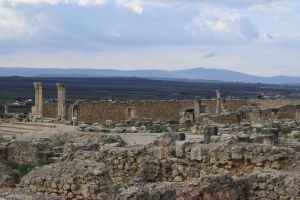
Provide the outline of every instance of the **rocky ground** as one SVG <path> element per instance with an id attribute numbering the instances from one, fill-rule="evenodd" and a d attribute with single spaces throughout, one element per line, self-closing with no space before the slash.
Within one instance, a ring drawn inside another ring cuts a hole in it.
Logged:
<path id="1" fill-rule="evenodd" d="M 300 124 L 290 120 L 267 121 L 260 124 L 247 122 L 239 124 L 191 123 L 180 124 L 175 122 L 150 119 L 141 119 L 116 123 L 111 121 L 101 124 L 90 125 L 82 123 L 77 127 L 53 123 L 0 123 L 0 129 L 3 133 L 0 142 L 0 199 L 15 199 L 19 200 L 40 199 L 50 200 L 61 199 L 140 200 L 144 199 L 151 200 L 218 199 L 223 200 L 228 199 L 256 199 L 269 200 L 273 199 L 292 200 L 300 199 Z"/>

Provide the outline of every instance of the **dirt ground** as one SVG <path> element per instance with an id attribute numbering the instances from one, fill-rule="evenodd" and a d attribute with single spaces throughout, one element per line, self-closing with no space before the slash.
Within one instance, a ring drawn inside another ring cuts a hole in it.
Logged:
<path id="1" fill-rule="evenodd" d="M 24 139 L 47 138 L 53 136 L 53 135 L 68 132 L 75 132 L 77 131 L 76 127 L 72 126 L 62 125 L 64 124 L 43 123 L 21 122 L 17 123 L 0 123 L 0 137 L 9 138 Z"/>
<path id="2" fill-rule="evenodd" d="M 22 122 L 17 123 L 0 123 L 0 137 L 7 138 L 14 138 L 24 140 L 28 140 L 42 138 L 49 138 L 55 135 L 63 134 L 67 133 L 72 134 L 84 133 L 78 131 L 77 127 L 68 125 L 51 123 L 42 123 Z M 124 133 L 120 134 L 115 134 L 120 136 L 127 144 L 132 145 L 146 145 L 154 141 L 157 137 L 161 135 L 161 133 Z M 201 140 L 202 136 L 186 135 L 187 140 L 197 141 Z M 103 133 L 95 133 L 98 134 L 105 134 Z"/>

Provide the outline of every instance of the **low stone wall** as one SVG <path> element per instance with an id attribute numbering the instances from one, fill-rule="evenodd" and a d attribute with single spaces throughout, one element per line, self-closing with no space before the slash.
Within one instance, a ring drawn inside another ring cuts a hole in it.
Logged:
<path id="1" fill-rule="evenodd" d="M 249 200 L 264 199 L 291 199 L 289 200 L 296 199 L 300 199 L 300 174 L 298 173 L 293 174 L 293 173 L 290 174 L 277 171 L 268 171 L 266 172 L 257 172 L 250 175 L 248 180 L 249 190 Z"/>
<path id="2" fill-rule="evenodd" d="M 254 170 L 273 169 L 285 169 L 291 166 L 293 162 L 299 158 L 299 154 L 290 148 L 280 147 L 273 147 L 256 144 L 247 143 L 229 144 L 218 143 L 204 144 L 196 144 L 185 141 L 178 141 L 176 144 L 170 145 L 153 146 L 147 147 L 143 146 L 129 147 L 108 147 L 100 149 L 100 151 L 81 151 L 80 149 L 72 148 L 71 153 L 65 151 L 62 156 L 62 160 L 71 160 L 75 159 L 86 160 L 93 160 L 104 163 L 110 167 L 110 175 L 114 181 L 124 184 L 130 183 L 133 179 L 138 180 L 143 180 L 149 182 L 174 181 L 183 181 L 188 180 L 208 174 L 214 174 L 221 173 L 225 171 L 230 171 L 237 176 L 243 176 L 251 174 Z"/>
<path id="3" fill-rule="evenodd" d="M 15 171 L 10 169 L 6 166 L 1 163 L 0 164 L 0 194 L 2 188 L 14 187 L 19 181 L 20 177 L 19 173 Z"/>
<path id="4" fill-rule="evenodd" d="M 177 183 L 165 182 L 152 184 L 148 184 L 143 186 L 139 186 L 131 187 L 121 193 L 116 199 L 119 200 L 136 200 L 140 199 L 157 200 L 182 200 L 191 199 L 220 200 L 231 199 L 229 200 L 247 199 L 247 179 L 233 180 L 230 174 L 222 174 L 220 175 L 215 175 L 205 176 L 198 179 L 193 180 L 193 182 Z"/>
<path id="5" fill-rule="evenodd" d="M 43 116 L 47 118 L 56 118 L 57 116 L 57 103 L 47 102 L 46 101 L 43 105 Z"/>
<path id="6" fill-rule="evenodd" d="M 31 113 L 31 109 L 32 105 L 8 105 L 7 108 L 8 113 L 14 113 L 18 114 L 22 113 L 27 114 Z"/>
<path id="7" fill-rule="evenodd" d="M 4 118 L 3 117 L 5 113 L 5 107 L 1 105 L 0 106 L 0 118 Z"/>
<path id="8" fill-rule="evenodd" d="M 200 121 L 209 121 L 222 124 L 237 124 L 241 122 L 241 115 L 238 113 L 225 113 L 218 115 L 204 116 L 199 118 Z"/>
<path id="9" fill-rule="evenodd" d="M 47 195 L 54 194 L 62 196 L 68 199 L 101 199 L 105 200 L 112 199 L 116 193 L 114 184 L 108 174 L 107 170 L 102 163 L 87 160 L 83 161 L 79 160 L 75 160 L 71 162 L 63 162 L 57 163 L 50 165 L 44 166 L 43 168 L 34 170 L 24 177 L 20 183 L 21 187 L 26 188 L 35 193 L 43 193 Z"/>
<path id="10" fill-rule="evenodd" d="M 278 99 L 276 100 L 257 100 L 257 102 L 258 102 L 261 109 L 266 110 L 264 109 L 276 108 L 288 105 L 300 105 L 300 99 Z"/>
<path id="11" fill-rule="evenodd" d="M 180 117 L 179 113 L 184 109 L 190 108 L 194 107 L 194 100 L 169 100 L 167 101 L 113 101 L 115 102 L 107 101 L 77 101 L 78 113 L 78 121 L 88 122 L 86 123 L 104 122 L 107 120 L 112 120 L 118 122 L 123 121 L 130 118 L 153 118 L 163 120 L 171 120 L 178 121 Z M 247 100 L 226 100 L 226 107 L 229 112 L 236 112 L 243 106 L 249 105 L 248 104 Z M 205 106 L 205 110 L 206 114 L 214 114 L 216 111 L 216 100 L 209 100 L 205 99 L 200 101 L 202 106 L 206 105 Z M 130 111 L 132 111 L 132 116 L 130 116 Z"/>
<path id="12" fill-rule="evenodd" d="M 107 101 L 80 101 L 77 103 L 78 107 L 78 121 L 83 121 L 88 123 L 103 122 L 107 120 L 112 120 L 116 122 L 123 121 L 130 118 L 152 118 L 164 120 L 174 120 L 178 121 L 180 117 L 179 113 L 183 109 L 188 108 L 193 106 L 193 101 L 183 101 L 172 100 L 168 101 L 132 101 L 128 102 L 122 101 L 117 101 L 113 102 Z M 132 116 L 130 116 L 130 110 L 132 110 Z"/>
<path id="13" fill-rule="evenodd" d="M 275 171 L 268 172 L 258 172 L 246 177 L 235 179 L 232 178 L 230 174 L 208 175 L 194 180 L 190 182 L 176 183 L 165 182 L 140 186 L 131 187 L 119 194 L 117 198 L 119 200 L 136 200 L 140 199 L 157 200 L 184 200 L 188 199 L 219 200 L 237 200 L 276 199 L 298 199 L 300 196 L 300 176 L 299 174 L 295 176 Z"/>
<path id="14" fill-rule="evenodd" d="M 71 162 L 65 162 L 53 164 L 32 171 L 22 179 L 20 186 L 26 191 L 34 193 L 40 193 L 48 195 L 57 195 L 62 196 L 66 199 L 77 199 L 134 200 L 144 199 L 153 200 L 182 200 L 189 199 L 222 200 L 236 200 L 243 199 L 247 200 L 264 199 L 298 199 L 300 196 L 300 175 L 283 173 L 275 170 L 263 172 L 256 172 L 241 178 L 233 178 L 232 173 L 225 173 L 214 175 L 207 175 L 184 182 L 166 182 L 139 184 L 138 183 L 124 190 L 120 190 L 109 176 L 108 172 L 102 163 L 93 161 L 74 160 Z"/>
<path id="15" fill-rule="evenodd" d="M 56 118 L 57 116 L 57 102 L 44 102 L 43 107 L 43 117 L 48 118 Z M 66 109 L 66 119 L 70 119 L 71 115 L 71 104 L 68 103 Z"/>
<path id="16" fill-rule="evenodd" d="M 12 161 L 18 164 L 26 164 L 37 165 L 41 164 L 45 162 L 47 158 L 44 157 L 44 154 L 42 154 L 44 149 L 49 149 L 42 143 L 41 143 L 34 141 L 27 141 L 15 140 L 15 141 L 8 143 L 4 143 L 0 144 L 0 160 L 7 160 Z"/>

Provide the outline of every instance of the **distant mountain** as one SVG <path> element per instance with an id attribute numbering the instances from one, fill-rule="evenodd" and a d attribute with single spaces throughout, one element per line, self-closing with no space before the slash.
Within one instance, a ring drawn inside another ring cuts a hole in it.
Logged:
<path id="1" fill-rule="evenodd" d="M 201 80 L 221 81 L 230 82 L 260 83 L 279 84 L 291 84 L 300 85 L 300 77 L 281 76 L 269 77 L 255 76 L 238 72 L 227 70 L 215 69 L 199 68 L 195 68 L 183 70 L 175 70 L 171 71 L 161 70 L 124 70 L 102 69 L 68 69 L 46 68 L 10 68 L 0 67 L 0 76 L 14 76 L 37 77 L 132 77 L 155 78 L 178 79 Z"/>

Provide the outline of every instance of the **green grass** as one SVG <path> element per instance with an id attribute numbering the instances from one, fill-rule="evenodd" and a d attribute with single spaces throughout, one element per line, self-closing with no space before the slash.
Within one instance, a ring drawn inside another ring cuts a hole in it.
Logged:
<path id="1" fill-rule="evenodd" d="M 13 99 L 7 98 L 2 97 L 2 99 L 0 96 L 0 105 L 3 104 L 13 103 L 15 101 Z"/>
<path id="2" fill-rule="evenodd" d="M 8 167 L 11 169 L 18 171 L 22 177 L 29 173 L 34 167 L 33 165 L 27 164 L 19 164 L 14 161 L 10 160 L 5 160 L 3 163 Z"/>
<path id="3" fill-rule="evenodd" d="M 300 134 L 298 135 L 294 135 L 294 138 L 300 140 Z"/>
<path id="4" fill-rule="evenodd" d="M 118 141 L 118 139 L 117 138 L 112 136 L 108 136 L 104 141 L 104 145 L 105 144 L 117 143 Z"/>

